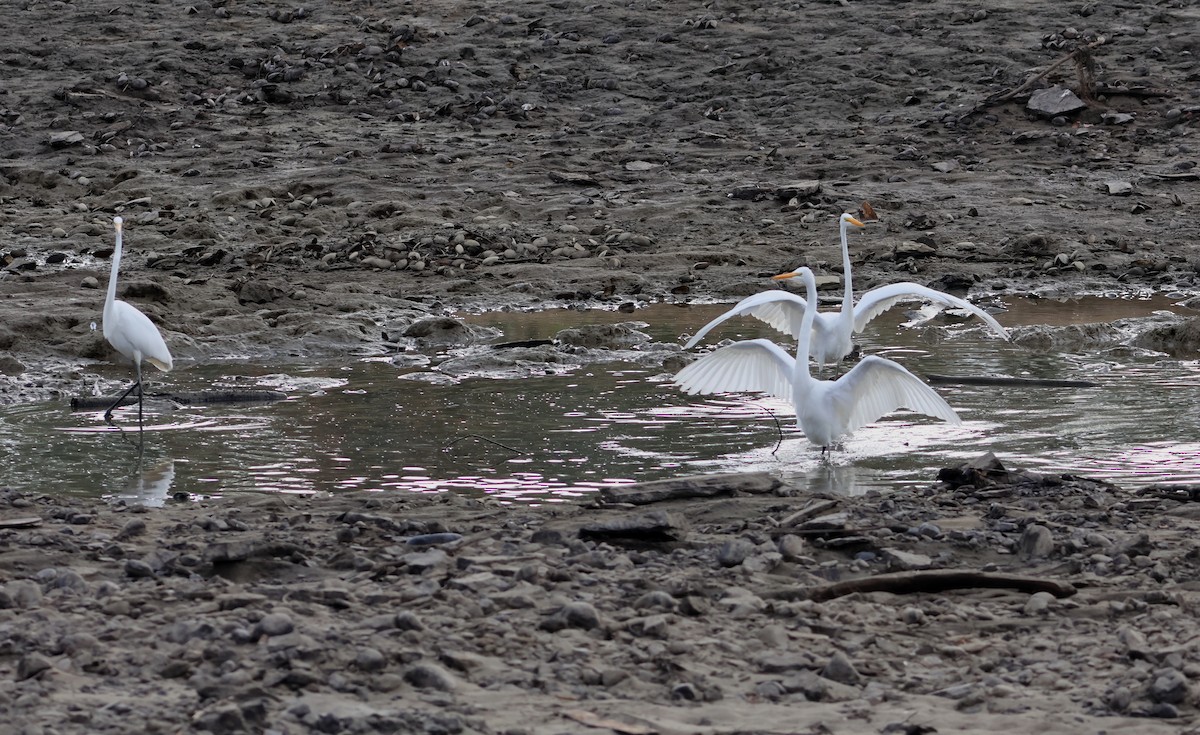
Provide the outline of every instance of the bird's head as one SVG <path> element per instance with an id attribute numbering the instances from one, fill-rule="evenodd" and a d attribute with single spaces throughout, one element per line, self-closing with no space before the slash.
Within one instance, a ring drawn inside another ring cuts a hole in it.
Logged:
<path id="1" fill-rule="evenodd" d="M 115 216 L 113 219 L 113 223 L 116 230 L 118 233 L 122 230 L 123 223 L 123 219 L 119 216 Z"/>
<path id="2" fill-rule="evenodd" d="M 780 281 L 798 277 L 803 278 L 805 275 L 812 276 L 812 271 L 807 267 L 802 266 L 792 271 L 772 276 L 772 280 Z"/>
<path id="3" fill-rule="evenodd" d="M 843 213 L 840 218 L 841 226 L 851 225 L 858 227 L 865 227 L 864 223 L 855 217 L 847 213 Z"/>

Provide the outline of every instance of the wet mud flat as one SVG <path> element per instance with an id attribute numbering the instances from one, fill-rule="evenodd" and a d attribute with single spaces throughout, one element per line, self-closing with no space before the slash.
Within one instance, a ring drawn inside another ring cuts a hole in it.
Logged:
<path id="1" fill-rule="evenodd" d="M 335 496 L 250 496 L 194 502 L 183 498 L 156 509 L 4 490 L 0 497 L 0 697 L 14 732 L 345 732 L 349 733 L 766 732 L 1193 732 L 1196 713 L 1195 589 L 1197 508 L 1187 488 L 1161 487 L 1134 492 L 1086 479 L 1013 472 L 980 462 L 916 493 L 851 498 L 801 495 L 767 475 L 736 475 L 617 488 L 597 503 L 526 509 L 452 495 L 353 493 Z"/>
<path id="2" fill-rule="evenodd" d="M 1199 253 L 1187 207 L 1194 182 L 1195 55 L 1186 32 L 1200 11 L 1184 3 L 1142 7 L 1012 1 L 969 10 L 947 2 L 786 3 L 762 8 L 678 7 L 670 3 L 603 4 L 354 2 L 289 10 L 261 2 L 111 5 L 81 2 L 5 4 L 0 20 L 13 42 L 0 58 L 11 72 L 0 87 L 0 295 L 0 402 L 22 402 L 76 395 L 126 374 L 102 367 L 113 355 L 91 323 L 99 319 L 115 213 L 127 220 L 128 249 L 120 294 L 157 322 L 180 365 L 219 357 L 317 356 L 389 349 L 383 336 L 449 310 L 735 299 L 764 287 L 763 277 L 803 263 L 834 279 L 841 267 L 832 219 L 869 199 L 881 220 L 852 245 L 859 288 L 910 279 L 957 292 L 1088 292 L 1195 289 Z M 1088 101 L 1081 107 L 1049 116 L 1026 109 L 1032 94 L 1057 84 Z M 1073 53 L 1088 50 L 1086 88 Z"/>

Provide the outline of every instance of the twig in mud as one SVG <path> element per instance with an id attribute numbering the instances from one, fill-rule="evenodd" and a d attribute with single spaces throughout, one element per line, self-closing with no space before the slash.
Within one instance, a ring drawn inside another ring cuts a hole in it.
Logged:
<path id="1" fill-rule="evenodd" d="M 521 450 L 512 447 L 502 443 L 477 434 L 466 434 L 456 438 L 442 448 L 442 451 L 449 451 L 454 445 L 463 440 L 469 438 L 474 438 L 500 447 L 519 455 L 526 455 L 527 453 Z"/>
<path id="2" fill-rule="evenodd" d="M 1095 66 L 1089 51 L 1102 45 L 1106 42 L 1106 37 L 1099 37 L 1095 41 L 1079 47 L 1057 60 L 1053 62 L 1040 72 L 1034 75 L 1018 86 L 1006 92 L 995 94 L 978 103 L 971 109 L 959 117 L 959 121 L 990 107 L 1006 102 L 1027 91 L 1037 82 L 1068 61 L 1074 60 L 1077 66 L 1077 73 L 1082 81 L 1085 75 L 1084 70 L 1085 66 L 1089 69 Z M 1093 89 L 1081 90 L 1081 97 L 1088 101 L 1094 100 L 1094 93 Z M 1084 57 L 1086 61 L 1081 62 Z"/>
<path id="3" fill-rule="evenodd" d="M 783 589 L 773 596 L 784 599 L 805 599 L 820 602 L 859 592 L 887 592 L 895 594 L 934 593 L 957 589 L 984 588 L 1006 588 L 1029 593 L 1046 591 L 1057 597 L 1068 597 L 1076 594 L 1076 588 L 1069 583 L 1021 575 L 979 572 L 967 570 L 933 570 L 925 571 L 889 573 L 806 588 Z"/>

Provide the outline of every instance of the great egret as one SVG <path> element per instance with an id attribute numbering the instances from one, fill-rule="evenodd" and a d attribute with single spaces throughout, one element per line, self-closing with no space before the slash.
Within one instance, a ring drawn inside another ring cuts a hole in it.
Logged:
<path id="1" fill-rule="evenodd" d="M 131 304 L 115 299 L 119 266 L 122 255 L 123 233 L 123 219 L 117 215 L 113 220 L 116 233 L 115 249 L 112 256 L 110 276 L 103 314 L 103 336 L 119 353 L 132 361 L 136 372 L 136 380 L 104 413 L 105 420 L 111 424 L 113 410 L 136 388 L 138 392 L 139 431 L 142 427 L 143 399 L 141 362 L 144 360 L 164 371 L 172 369 L 172 357 L 158 329 L 145 314 Z"/>
<path id="2" fill-rule="evenodd" d="M 911 282 L 899 282 L 875 288 L 862 295 L 855 305 L 847 233 L 848 226 L 863 227 L 863 223 L 848 213 L 840 217 L 840 229 L 845 285 L 841 311 L 815 314 L 812 338 L 813 357 L 820 368 L 839 362 L 853 350 L 852 335 L 863 331 L 870 321 L 902 301 L 923 300 L 939 303 L 947 307 L 965 310 L 982 319 L 997 334 L 1005 339 L 1009 338 L 1007 331 L 988 313 L 963 299 Z M 787 291 L 773 290 L 758 293 L 744 299 L 700 329 L 684 347 L 689 350 L 712 329 L 731 317 L 748 315 L 759 319 L 776 329 L 798 339 L 806 308 L 805 298 Z M 798 271 L 774 276 L 775 281 L 795 277 Z"/>
<path id="3" fill-rule="evenodd" d="M 794 359 L 775 343 L 765 339 L 739 341 L 703 356 L 678 372 L 672 381 L 690 395 L 740 391 L 759 391 L 793 402 L 799 427 L 810 442 L 826 450 L 839 439 L 901 407 L 958 425 L 961 421 L 952 408 L 932 389 L 898 363 L 878 356 L 867 356 L 838 380 L 818 380 L 811 376 L 808 363 L 811 337 L 816 315 L 816 282 L 811 270 L 803 266 L 793 273 L 804 280 L 808 299 L 799 330 L 797 354 Z"/>

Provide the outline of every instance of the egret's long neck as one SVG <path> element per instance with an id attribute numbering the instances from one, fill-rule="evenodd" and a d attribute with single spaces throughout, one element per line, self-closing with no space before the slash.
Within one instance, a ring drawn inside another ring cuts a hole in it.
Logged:
<path id="1" fill-rule="evenodd" d="M 810 345 L 817 308 L 817 292 L 815 279 L 811 272 L 806 271 L 802 275 L 806 290 L 806 304 L 798 342 L 795 370 L 795 376 L 797 383 L 811 379 L 811 374 L 809 368 Z"/>
<path id="2" fill-rule="evenodd" d="M 115 248 L 111 260 L 111 264 L 110 275 L 105 303 L 104 312 L 107 318 L 115 300 L 119 266 L 122 254 L 122 233 L 119 228 L 116 232 Z"/>
<path id="3" fill-rule="evenodd" d="M 850 313 L 853 309 L 853 293 L 851 260 L 848 247 L 848 223 L 843 220 L 840 225 L 840 232 L 845 286 L 843 304 L 843 313 Z"/>

